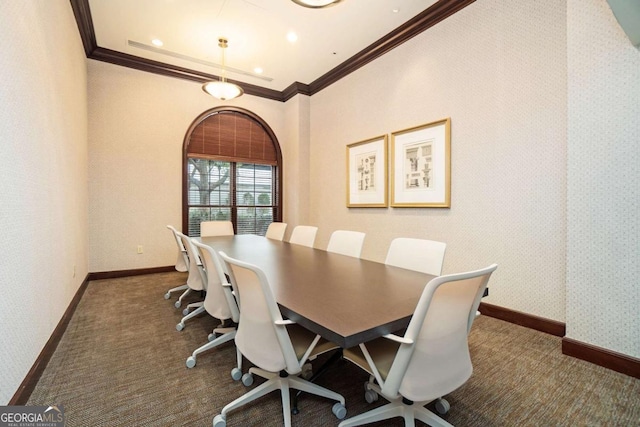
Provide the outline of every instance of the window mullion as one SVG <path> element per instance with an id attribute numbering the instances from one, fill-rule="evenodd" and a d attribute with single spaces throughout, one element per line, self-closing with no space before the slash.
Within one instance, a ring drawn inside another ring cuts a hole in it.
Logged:
<path id="1" fill-rule="evenodd" d="M 237 234 L 238 230 L 238 226 L 237 199 L 236 195 L 237 189 L 236 163 L 232 162 L 230 165 L 230 186 L 231 190 L 230 194 L 231 202 L 231 220 L 236 230 L 235 231 Z"/>

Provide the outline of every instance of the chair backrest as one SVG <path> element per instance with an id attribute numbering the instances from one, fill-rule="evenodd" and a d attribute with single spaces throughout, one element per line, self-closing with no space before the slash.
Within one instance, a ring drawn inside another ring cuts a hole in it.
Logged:
<path id="1" fill-rule="evenodd" d="M 188 271 L 188 258 L 186 250 L 182 244 L 181 240 L 177 234 L 177 230 L 171 225 L 167 225 L 167 227 L 172 233 L 178 247 L 178 253 L 176 262 L 175 269 L 180 272 L 184 272 Z"/>
<path id="2" fill-rule="evenodd" d="M 359 258 L 362 250 L 364 239 L 366 234 L 362 232 L 353 231 L 337 230 L 332 233 L 326 251 Z"/>
<path id="3" fill-rule="evenodd" d="M 204 221 L 200 223 L 200 237 L 217 236 L 223 236 L 234 235 L 233 225 L 231 221 Z"/>
<path id="4" fill-rule="evenodd" d="M 204 271 L 204 267 L 200 259 L 198 252 L 195 248 L 191 239 L 182 233 L 176 232 L 188 254 L 188 272 L 187 285 L 190 289 L 198 291 L 206 289 L 206 283 L 207 279 Z"/>
<path id="5" fill-rule="evenodd" d="M 231 318 L 236 324 L 239 320 L 239 312 L 237 303 L 233 294 L 231 285 L 228 281 L 224 273 L 224 269 L 220 261 L 218 256 L 212 248 L 199 242 L 191 240 L 199 251 L 206 273 L 207 281 L 207 293 L 204 302 L 204 306 L 207 312 L 216 318 L 222 320 Z"/>
<path id="6" fill-rule="evenodd" d="M 282 241 L 287 227 L 287 223 L 279 222 L 272 222 L 269 226 L 266 232 L 265 237 L 276 240 Z"/>
<path id="7" fill-rule="evenodd" d="M 498 267 L 495 263 L 483 269 L 464 273 L 441 276 L 433 279 L 426 285 L 404 336 L 411 344 L 401 344 L 393 361 L 382 390 L 384 395 L 395 396 L 398 392 L 409 400 L 418 401 L 432 400 L 447 394 L 458 388 L 468 380 L 472 372 L 472 366 L 467 339 L 469 328 L 492 273 Z"/>
<path id="8" fill-rule="evenodd" d="M 236 346 L 247 359 L 260 368 L 272 372 L 278 372 L 285 370 L 290 374 L 299 373 L 301 369 L 283 319 L 274 297 L 266 275 L 259 267 L 227 256 L 223 251 L 218 253 L 226 265 L 231 282 L 239 297 L 240 305 L 240 320 L 235 339 Z"/>
<path id="9" fill-rule="evenodd" d="M 318 228 L 314 226 L 298 225 L 294 229 L 289 240 L 290 243 L 311 247 L 313 247 L 315 240 Z"/>
<path id="10" fill-rule="evenodd" d="M 433 275 L 440 275 L 442 271 L 442 267 L 446 248 L 446 243 L 423 239 L 407 238 L 396 238 L 391 243 L 386 257 L 385 264 L 421 272 Z"/>

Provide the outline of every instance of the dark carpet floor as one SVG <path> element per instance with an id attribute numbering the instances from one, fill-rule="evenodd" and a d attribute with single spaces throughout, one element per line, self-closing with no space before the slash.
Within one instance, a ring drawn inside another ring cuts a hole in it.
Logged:
<path id="1" fill-rule="evenodd" d="M 64 405 L 67 427 L 134 426 L 211 426 L 212 420 L 224 405 L 244 393 L 246 389 L 242 384 L 231 380 L 230 371 L 235 365 L 235 348 L 231 342 L 198 356 L 197 367 L 187 369 L 184 362 L 193 350 L 206 342 L 207 335 L 218 322 L 207 314 L 192 320 L 181 333 L 174 328 L 182 316 L 173 306 L 177 293 L 170 301 L 162 298 L 166 290 L 183 282 L 186 277 L 178 272 L 96 281 L 90 283 L 56 351 L 29 400 L 28 405 Z M 482 315 L 474 324 L 470 337 L 474 374 L 465 385 L 447 397 L 452 409 L 444 418 L 455 426 L 607 426 L 640 427 L 640 380 L 562 355 L 560 338 L 524 328 Z M 349 417 L 364 412 L 373 407 L 364 401 L 363 385 L 369 376 L 348 362 L 340 359 L 318 382 L 342 394 L 345 398 Z M 229 414 L 227 426 L 282 426 L 282 413 L 279 393 L 274 393 Z M 303 394 L 300 399 L 300 414 L 293 416 L 293 426 L 337 426 L 338 421 L 331 412 L 332 401 Z M 404 426 L 403 421 L 399 418 L 371 426 Z M 375 405 L 383 404 L 385 399 L 381 398 Z"/>

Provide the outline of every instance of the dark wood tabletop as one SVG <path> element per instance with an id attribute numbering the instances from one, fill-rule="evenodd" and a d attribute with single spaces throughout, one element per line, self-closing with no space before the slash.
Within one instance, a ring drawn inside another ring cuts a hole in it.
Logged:
<path id="1" fill-rule="evenodd" d="M 236 235 L 219 237 L 202 237 L 200 241 L 229 256 L 258 266 L 265 272 L 283 315 L 344 348 L 348 348 L 375 338 L 401 329 L 407 326 L 424 286 L 433 276 L 380 263 L 346 256 L 253 235 Z"/>

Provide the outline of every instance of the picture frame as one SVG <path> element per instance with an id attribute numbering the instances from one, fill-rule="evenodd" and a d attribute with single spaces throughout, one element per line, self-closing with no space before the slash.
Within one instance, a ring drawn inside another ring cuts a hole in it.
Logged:
<path id="1" fill-rule="evenodd" d="M 451 204 L 451 164 L 450 117 L 441 120 L 391 133 L 391 207 L 426 207 L 449 208 Z"/>
<path id="2" fill-rule="evenodd" d="M 386 134 L 347 145 L 346 149 L 347 183 L 346 200 L 347 207 L 388 207 L 388 168 L 387 164 L 388 138 Z"/>

